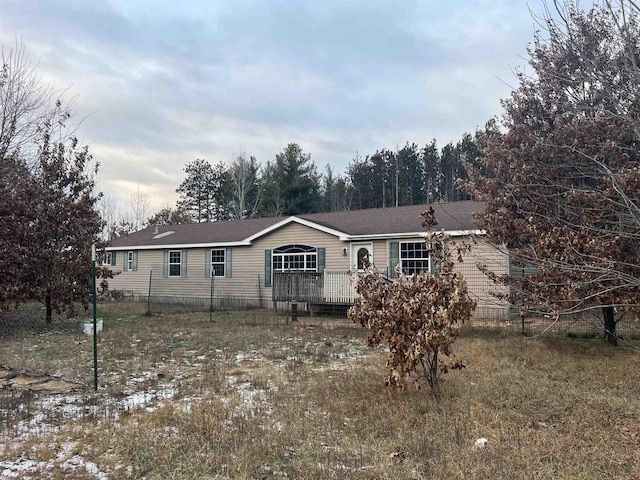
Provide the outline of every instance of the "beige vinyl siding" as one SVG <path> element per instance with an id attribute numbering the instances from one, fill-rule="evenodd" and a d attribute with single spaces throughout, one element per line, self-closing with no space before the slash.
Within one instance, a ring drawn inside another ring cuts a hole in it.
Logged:
<path id="1" fill-rule="evenodd" d="M 338 237 L 295 223 L 291 223 L 254 241 L 252 246 L 232 247 L 232 278 L 218 277 L 213 278 L 215 298 L 234 298 L 243 299 L 255 305 L 271 306 L 271 287 L 265 287 L 264 255 L 266 249 L 271 250 L 284 245 L 301 244 L 325 249 L 325 269 L 332 271 L 348 271 L 350 267 L 350 242 L 341 242 Z M 149 288 L 149 273 L 153 271 L 151 292 L 153 296 L 210 298 L 211 278 L 205 276 L 205 248 L 189 248 L 187 252 L 187 278 L 163 277 L 164 250 L 138 250 L 138 271 L 121 272 L 109 280 L 110 288 L 146 296 Z M 471 253 L 465 254 L 463 264 L 456 264 L 455 268 L 465 276 L 470 293 L 478 304 L 475 318 L 504 318 L 508 313 L 508 305 L 492 296 L 491 292 L 498 291 L 507 292 L 506 287 L 496 286 L 477 269 L 477 262 L 485 263 L 497 274 L 508 273 L 508 258 L 481 238 L 472 247 Z M 389 266 L 389 240 L 373 240 L 373 261 L 378 271 L 386 273 Z M 118 264 L 113 271 L 121 271 L 124 252 L 118 250 Z M 424 241 L 420 237 L 401 241 Z M 343 248 L 347 248 L 347 255 L 343 255 Z"/>
<path id="2" fill-rule="evenodd" d="M 509 303 L 497 298 L 491 293 L 508 294 L 508 287 L 493 284 L 489 278 L 478 269 L 478 264 L 484 264 L 494 273 L 498 275 L 508 274 L 509 268 L 509 261 L 508 257 L 483 239 L 478 239 L 472 246 L 470 252 L 463 255 L 463 263 L 456 263 L 455 269 L 464 275 L 470 295 L 477 302 L 477 306 L 474 318 L 482 318 L 503 319 L 508 317 L 509 311 Z"/>
<path id="3" fill-rule="evenodd" d="M 388 274 L 387 270 L 389 261 L 388 244 L 387 240 L 373 240 L 373 264 L 378 271 L 384 274 Z"/>
<path id="4" fill-rule="evenodd" d="M 126 251 L 117 251 L 118 259 L 117 266 L 113 268 L 114 274 L 114 278 L 108 280 L 109 288 L 113 290 L 121 290 L 129 292 L 141 293 L 145 287 L 148 289 L 149 273 L 150 268 L 155 258 L 159 258 L 162 266 L 162 251 L 153 251 L 137 250 L 138 254 L 138 267 L 137 271 L 123 271 L 123 261 Z M 158 273 L 162 276 L 162 270 Z"/>
<path id="5" fill-rule="evenodd" d="M 254 241 L 253 246 L 249 247 L 251 250 L 249 259 L 246 264 L 253 265 L 260 265 L 263 280 L 264 278 L 264 253 L 267 249 L 271 250 L 281 246 L 294 244 L 307 245 L 319 248 L 325 248 L 325 267 L 327 270 L 342 271 L 348 271 L 350 259 L 348 254 L 343 256 L 342 249 L 348 247 L 348 243 L 340 241 L 336 236 L 295 223 L 292 223 L 268 235 Z M 271 294 L 271 288 L 268 289 L 269 299 Z"/>
<path id="6" fill-rule="evenodd" d="M 349 267 L 349 256 L 342 256 L 342 248 L 347 245 L 334 236 L 296 223 L 291 223 L 269 234 L 254 241 L 253 246 L 233 247 L 233 255 L 232 278 L 215 278 L 215 285 L 221 287 L 217 292 L 223 295 L 242 296 L 251 300 L 257 300 L 261 298 L 263 302 L 271 302 L 272 287 L 265 287 L 265 279 L 264 262 L 265 250 L 272 250 L 281 246 L 294 244 L 307 245 L 319 248 L 325 248 L 325 268 L 329 270 L 342 270 L 347 271 Z M 271 303 L 264 303 L 266 307 Z"/>
<path id="7" fill-rule="evenodd" d="M 345 271 L 349 270 L 349 256 L 341 254 L 343 247 L 348 247 L 347 243 L 340 241 L 338 237 L 295 223 L 291 223 L 257 240 L 250 246 L 232 247 L 232 278 L 214 277 L 214 294 L 215 298 L 226 297 L 237 297 L 256 302 L 260 299 L 269 307 L 271 300 L 271 287 L 264 287 L 264 251 L 291 244 L 303 244 L 325 249 L 325 268 L 330 270 Z M 164 250 L 138 250 L 138 270 L 134 272 L 123 272 L 109 281 L 110 288 L 147 296 L 149 285 L 149 271 L 153 271 L 151 292 L 153 296 L 210 297 L 211 279 L 205 276 L 205 248 L 189 248 L 187 252 L 187 278 L 173 277 L 163 278 L 163 266 Z"/>
<path id="8" fill-rule="evenodd" d="M 508 292 L 508 287 L 493 284 L 478 268 L 478 263 L 486 264 L 490 270 L 499 275 L 506 274 L 508 270 L 508 258 L 501 252 L 482 239 L 476 239 L 470 252 L 464 254 L 462 264 L 456 261 L 454 269 L 465 277 L 470 296 L 477 302 L 477 308 L 473 318 L 504 318 L 508 315 L 509 307 L 508 303 L 495 297 L 492 292 L 504 293 Z M 410 238 L 399 240 L 387 240 L 374 243 L 374 257 L 378 270 L 384 272 L 389 266 L 389 245 L 391 241 L 408 242 L 415 242 L 424 241 L 424 238 Z M 454 241 L 463 241 L 462 237 L 456 237 Z"/>

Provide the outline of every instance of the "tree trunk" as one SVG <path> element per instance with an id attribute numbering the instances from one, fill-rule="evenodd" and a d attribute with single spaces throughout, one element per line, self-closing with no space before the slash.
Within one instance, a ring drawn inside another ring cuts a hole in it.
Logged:
<path id="1" fill-rule="evenodd" d="M 609 344 L 613 346 L 617 346 L 616 327 L 616 323 L 615 316 L 614 307 L 610 306 L 602 307 L 604 321 L 605 335 L 605 341 Z"/>
<path id="2" fill-rule="evenodd" d="M 426 373 L 428 383 L 432 390 L 432 392 L 435 398 L 438 399 L 440 395 L 439 381 L 438 374 L 438 352 L 437 350 L 430 355 L 431 357 L 428 361 L 428 370 Z"/>
<path id="3" fill-rule="evenodd" d="M 52 321 L 52 309 L 51 294 L 47 294 L 45 297 L 46 317 L 46 323 L 51 325 Z"/>

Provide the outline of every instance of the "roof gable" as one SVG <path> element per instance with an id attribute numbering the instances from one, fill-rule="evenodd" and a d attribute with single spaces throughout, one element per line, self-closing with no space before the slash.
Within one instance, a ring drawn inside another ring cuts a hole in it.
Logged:
<path id="1" fill-rule="evenodd" d="M 323 225 L 307 220 L 302 217 L 295 216 L 291 216 L 253 235 L 245 240 L 250 242 L 284 226 L 292 223 L 296 223 L 333 235 L 342 238 L 348 236 L 345 233 Z"/>

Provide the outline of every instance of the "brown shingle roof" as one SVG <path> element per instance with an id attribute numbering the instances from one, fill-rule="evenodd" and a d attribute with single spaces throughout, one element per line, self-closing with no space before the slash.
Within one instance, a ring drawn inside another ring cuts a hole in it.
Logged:
<path id="1" fill-rule="evenodd" d="M 175 232 L 169 235 L 157 237 L 154 226 L 111 241 L 111 247 L 182 245 L 240 242 L 261 232 L 287 219 L 289 217 L 275 217 L 219 222 L 159 226 L 159 233 Z M 320 213 L 301 215 L 297 217 L 324 227 L 339 231 L 347 235 L 375 235 L 412 233 L 425 231 L 421 224 L 420 213 L 428 208 L 428 204 L 398 207 L 357 210 L 342 212 Z M 483 204 L 472 201 L 433 204 L 438 223 L 437 228 L 449 231 L 475 229 L 471 216 L 472 212 L 480 212 L 484 210 Z"/>
<path id="2" fill-rule="evenodd" d="M 127 236 L 114 239 L 111 243 L 111 247 L 150 245 L 182 245 L 206 243 L 221 243 L 241 241 L 283 220 L 283 218 L 260 218 L 237 221 L 200 223 L 192 224 L 166 225 L 159 226 L 159 233 L 164 234 L 173 230 L 173 234 L 156 238 L 155 225 L 137 232 L 132 233 Z"/>
<path id="3" fill-rule="evenodd" d="M 301 215 L 299 217 L 351 235 L 369 235 L 392 234 L 420 232 L 424 231 L 420 213 L 428 209 L 429 205 L 414 205 L 408 206 L 359 210 Z M 443 229 L 447 231 L 475 229 L 471 216 L 471 212 L 479 212 L 485 210 L 481 202 L 468 201 L 432 204 L 438 224 L 437 229 Z"/>

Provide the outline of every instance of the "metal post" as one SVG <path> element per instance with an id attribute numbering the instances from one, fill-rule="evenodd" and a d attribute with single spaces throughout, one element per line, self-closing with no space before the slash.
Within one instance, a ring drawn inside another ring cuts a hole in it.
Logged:
<path id="1" fill-rule="evenodd" d="M 98 371 L 97 348 L 97 301 L 96 278 L 96 255 L 95 244 L 92 244 L 92 274 L 93 286 L 92 284 L 93 292 L 93 340 L 94 372 L 94 390 L 98 390 Z"/>
<path id="2" fill-rule="evenodd" d="M 210 305 L 209 314 L 210 312 L 209 318 L 210 322 L 214 321 L 212 317 L 214 309 L 213 305 L 214 289 L 214 282 L 215 276 L 211 275 L 210 295 Z"/>
<path id="3" fill-rule="evenodd" d="M 149 315 L 151 314 L 150 309 L 151 289 L 152 285 L 152 268 L 150 271 L 149 281 L 148 296 L 147 315 Z"/>

